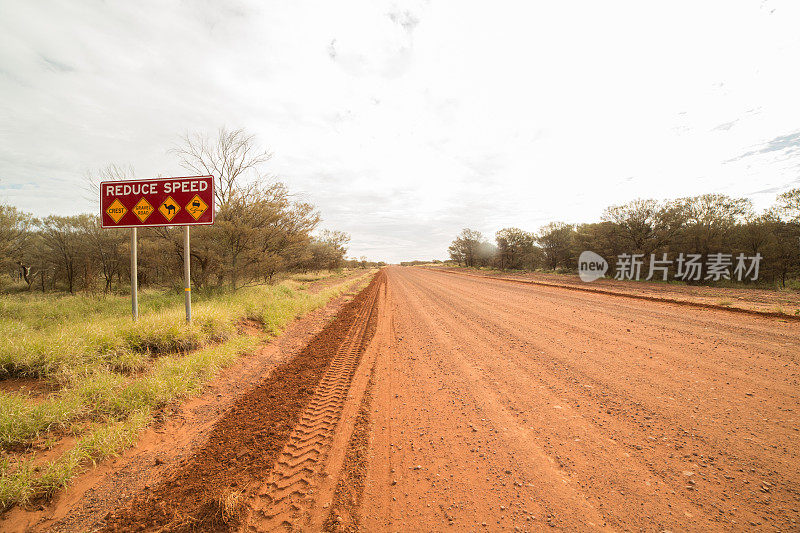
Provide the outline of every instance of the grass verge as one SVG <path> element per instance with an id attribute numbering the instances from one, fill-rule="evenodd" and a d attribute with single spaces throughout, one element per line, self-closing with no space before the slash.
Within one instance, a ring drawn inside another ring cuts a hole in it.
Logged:
<path id="1" fill-rule="evenodd" d="M 151 410 L 177 398 L 195 393 L 221 369 L 252 350 L 268 335 L 275 335 L 294 318 L 321 306 L 371 275 L 374 271 L 367 272 L 338 282 L 315 293 L 304 284 L 321 278 L 287 280 L 275 286 L 250 288 L 205 297 L 194 309 L 197 318 L 190 326 L 182 323 L 182 305 L 153 305 L 136 325 L 108 314 L 116 311 L 115 306 L 102 301 L 93 306 L 79 300 L 55 305 L 53 313 L 66 322 L 65 327 L 74 337 L 64 344 L 65 335 L 57 336 L 52 342 L 72 352 L 57 354 L 50 348 L 51 357 L 41 358 L 41 351 L 26 352 L 19 347 L 46 345 L 45 337 L 55 332 L 54 328 L 12 303 L 0 307 L 0 318 L 22 325 L 0 343 L 12 367 L 30 369 L 30 373 L 58 380 L 62 387 L 55 395 L 38 402 L 24 395 L 0 392 L 0 510 L 51 495 L 66 484 L 89 464 L 119 452 L 133 443 L 140 429 L 149 422 Z M 58 458 L 43 463 L 30 453 L 8 453 L 14 447 L 28 447 L 44 435 L 54 435 L 72 432 L 77 438 L 76 444 Z M 256 336 L 239 333 L 236 324 L 245 318 L 262 324 L 264 335 Z M 160 295 L 152 295 L 151 303 L 158 303 Z M 74 309 L 81 309 L 85 314 L 74 316 Z M 17 351 L 9 350 L 10 345 L 17 345 Z M 119 364 L 126 357 L 128 365 Z M 23 338 L 30 334 L 35 341 Z"/>

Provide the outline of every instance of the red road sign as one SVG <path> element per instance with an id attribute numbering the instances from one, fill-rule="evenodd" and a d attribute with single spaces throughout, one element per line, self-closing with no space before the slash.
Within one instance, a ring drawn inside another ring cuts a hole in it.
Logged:
<path id="1" fill-rule="evenodd" d="M 177 225 L 206 225 L 213 224 L 214 212 L 213 176 L 195 176 L 142 180 L 108 181 L 100 183 L 100 197 L 102 228 L 166 226 Z"/>

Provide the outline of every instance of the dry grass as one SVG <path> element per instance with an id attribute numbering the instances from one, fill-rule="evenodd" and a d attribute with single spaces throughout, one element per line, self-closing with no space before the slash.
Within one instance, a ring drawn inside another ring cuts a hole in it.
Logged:
<path id="1" fill-rule="evenodd" d="M 238 522 L 242 516 L 244 500 L 243 502 L 244 491 L 230 490 L 223 493 L 220 497 L 217 503 L 219 510 L 221 520 L 223 523 L 230 524 Z"/>

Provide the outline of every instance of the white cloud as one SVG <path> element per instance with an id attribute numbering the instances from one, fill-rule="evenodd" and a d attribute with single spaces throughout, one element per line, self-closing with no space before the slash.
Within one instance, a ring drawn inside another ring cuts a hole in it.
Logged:
<path id="1" fill-rule="evenodd" d="M 88 211 L 81 189 L 83 173 L 111 162 L 133 165 L 142 176 L 179 173 L 176 160 L 165 151 L 186 131 L 246 126 L 276 153 L 269 168 L 302 197 L 320 206 L 326 225 L 352 233 L 351 254 L 391 260 L 443 256 L 451 236 L 467 224 L 490 234 L 507 224 L 534 229 L 549 220 L 587 221 L 597 218 L 605 206 L 639 197 L 673 197 L 710 192 L 752 196 L 759 208 L 770 204 L 775 193 L 797 184 L 800 161 L 793 136 L 800 132 L 800 85 L 795 66 L 800 50 L 797 2 L 677 2 L 656 6 L 639 2 L 597 3 L 371 2 L 133 2 L 0 2 L 0 198 L 38 214 Z"/>

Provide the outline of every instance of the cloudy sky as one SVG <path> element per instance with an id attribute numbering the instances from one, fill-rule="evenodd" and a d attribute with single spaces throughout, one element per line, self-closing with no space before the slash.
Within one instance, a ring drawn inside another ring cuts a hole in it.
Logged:
<path id="1" fill-rule="evenodd" d="M 467 2 L 463 1 L 365 2 L 59 1 L 0 0 L 0 199 L 38 215 L 82 213 L 93 209 L 83 190 L 85 174 L 112 163 L 134 166 L 138 178 L 184 174 L 169 150 L 185 132 L 212 132 L 221 126 L 247 128 L 275 153 L 267 168 L 301 198 L 319 205 L 325 226 L 352 234 L 351 255 L 392 261 L 445 256 L 448 242 L 467 225 L 491 236 L 498 228 L 511 225 L 534 230 L 549 221 L 596 221 L 605 207 L 640 197 L 669 198 L 713 192 L 750 197 L 758 209 L 771 205 L 776 194 L 800 184 L 800 4 L 796 0 L 672 2 Z"/>

